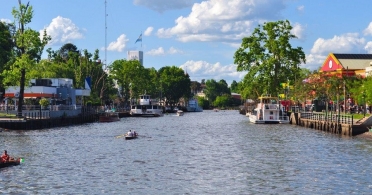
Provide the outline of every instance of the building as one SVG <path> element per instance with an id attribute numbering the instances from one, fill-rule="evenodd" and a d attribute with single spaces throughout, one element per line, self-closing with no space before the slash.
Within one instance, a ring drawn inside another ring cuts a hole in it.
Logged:
<path id="1" fill-rule="evenodd" d="M 141 64 L 142 66 L 143 64 L 143 51 L 128 51 L 127 54 L 127 59 L 130 60 L 138 60 Z"/>
<path id="2" fill-rule="evenodd" d="M 359 75 L 364 78 L 365 77 L 372 74 L 372 54 L 342 54 L 330 53 L 327 57 L 320 69 L 320 72 L 324 72 L 329 73 L 345 76 L 352 76 Z"/>
<path id="3" fill-rule="evenodd" d="M 73 88 L 73 80 L 65 78 L 51 78 L 35 79 L 31 79 L 31 80 L 28 86 L 25 86 L 24 93 L 24 98 L 26 99 L 30 98 L 37 99 L 45 98 L 49 99 L 51 105 L 72 105 L 74 106 L 83 104 L 82 97 L 86 96 L 90 96 L 90 78 L 88 77 L 85 81 L 85 89 L 77 89 Z M 10 98 L 16 103 L 18 99 L 20 91 L 20 86 L 9 86 L 5 91 L 5 105 Z"/>

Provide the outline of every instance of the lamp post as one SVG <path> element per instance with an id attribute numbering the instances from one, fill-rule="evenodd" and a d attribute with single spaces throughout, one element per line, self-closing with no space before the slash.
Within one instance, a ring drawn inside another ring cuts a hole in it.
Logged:
<path id="1" fill-rule="evenodd" d="M 362 92 L 363 98 L 363 110 L 364 118 L 366 115 L 366 102 L 365 98 L 366 94 L 365 96 L 365 91 Z"/>

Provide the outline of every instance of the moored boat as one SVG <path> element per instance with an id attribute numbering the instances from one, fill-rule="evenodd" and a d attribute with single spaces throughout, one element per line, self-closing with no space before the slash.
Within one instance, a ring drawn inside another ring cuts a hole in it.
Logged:
<path id="1" fill-rule="evenodd" d="M 268 96 L 263 96 L 259 97 L 259 101 L 257 104 L 256 108 L 254 108 L 251 112 L 247 112 L 246 116 L 248 117 L 250 122 L 258 124 L 280 124 L 289 123 L 289 118 L 284 111 L 282 107 L 281 107 L 277 97 L 273 97 L 266 95 Z"/>
<path id="2" fill-rule="evenodd" d="M 188 104 L 187 108 L 186 106 L 187 112 L 203 112 L 203 109 L 198 105 L 198 101 L 195 99 L 190 99 L 188 103 Z"/>
<path id="3" fill-rule="evenodd" d="M 105 111 L 107 112 L 103 112 L 99 114 L 99 122 L 113 122 L 118 121 L 120 120 L 119 115 L 119 113 L 114 111 Z"/>
<path id="4" fill-rule="evenodd" d="M 160 105 L 154 105 L 152 104 L 152 100 L 150 99 L 150 95 L 140 95 L 139 104 L 131 106 L 130 115 L 133 116 L 139 116 L 148 117 L 148 116 L 152 117 L 156 117 L 163 116 L 163 107 Z"/>
<path id="5" fill-rule="evenodd" d="M 183 116 L 184 114 L 184 113 L 182 110 L 178 110 L 176 114 L 178 115 L 176 116 Z"/>

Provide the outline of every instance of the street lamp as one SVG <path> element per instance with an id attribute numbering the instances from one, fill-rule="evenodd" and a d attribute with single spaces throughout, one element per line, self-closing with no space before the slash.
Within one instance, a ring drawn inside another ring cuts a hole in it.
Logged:
<path id="1" fill-rule="evenodd" d="M 365 96 L 365 91 L 362 92 L 363 100 L 363 110 L 364 118 L 366 115 L 366 102 L 365 98 L 366 94 Z"/>

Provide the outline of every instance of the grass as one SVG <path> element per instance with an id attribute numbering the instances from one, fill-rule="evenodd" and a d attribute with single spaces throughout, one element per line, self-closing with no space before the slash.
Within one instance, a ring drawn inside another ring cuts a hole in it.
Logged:
<path id="1" fill-rule="evenodd" d="M 14 114 L 0 113 L 0 118 L 16 118 L 16 115 Z"/>

